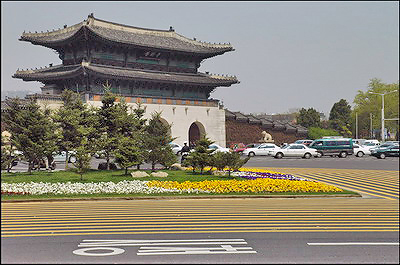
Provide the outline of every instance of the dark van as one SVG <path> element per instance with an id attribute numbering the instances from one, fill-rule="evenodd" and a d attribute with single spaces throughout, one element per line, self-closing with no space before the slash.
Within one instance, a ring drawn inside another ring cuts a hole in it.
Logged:
<path id="1" fill-rule="evenodd" d="M 312 142 L 308 147 L 316 149 L 318 153 L 320 153 L 321 156 L 325 155 L 336 156 L 336 155 L 342 158 L 348 157 L 346 156 L 354 154 L 353 149 L 353 142 L 351 138 L 324 138 L 322 139 L 317 139 Z"/>

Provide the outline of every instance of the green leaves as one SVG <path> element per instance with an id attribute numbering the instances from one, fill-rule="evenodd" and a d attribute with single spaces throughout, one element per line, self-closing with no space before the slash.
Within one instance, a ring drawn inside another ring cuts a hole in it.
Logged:
<path id="1" fill-rule="evenodd" d="M 307 128 L 312 127 L 319 127 L 321 126 L 320 115 L 315 109 L 311 108 L 308 109 L 302 108 L 297 116 L 297 123 Z"/>
<path id="2" fill-rule="evenodd" d="M 55 132 L 56 127 L 53 121 L 49 116 L 50 111 L 41 109 L 34 99 L 29 100 L 24 102 L 17 98 L 15 99 L 10 99 L 8 111 L 4 113 L 4 121 L 7 125 L 7 129 L 11 134 L 10 143 L 15 146 L 17 150 L 23 152 L 24 158 L 28 161 L 29 165 L 28 172 L 30 173 L 33 167 L 33 164 L 45 157 L 50 155 L 57 149 L 56 142 L 57 138 Z"/>
<path id="3" fill-rule="evenodd" d="M 169 143 L 176 139 L 171 137 L 170 132 L 171 125 L 162 122 L 161 113 L 159 112 L 154 112 L 147 126 L 145 126 L 145 134 L 143 135 L 144 139 L 145 146 L 148 152 L 147 154 L 146 161 L 152 164 L 152 169 L 154 170 L 156 164 L 159 163 L 164 165 L 169 166 L 176 162 L 176 157 L 173 153 Z"/>
<path id="4" fill-rule="evenodd" d="M 358 92 L 354 99 L 353 103 L 355 104 L 351 117 L 353 126 L 352 127 L 353 131 L 355 131 L 355 115 L 358 114 L 358 128 L 359 132 L 362 137 L 367 137 L 370 135 L 371 119 L 372 116 L 372 129 L 381 129 L 381 123 L 382 95 L 368 93 L 370 92 L 382 94 L 397 90 L 399 90 L 399 83 L 385 84 L 379 79 L 375 78 L 370 80 L 367 91 L 358 90 Z M 384 95 L 384 103 L 385 117 L 386 119 L 399 117 L 399 91 Z M 392 121 L 385 121 L 385 127 L 392 131 L 398 132 L 399 128 L 399 122 L 394 120 Z"/>

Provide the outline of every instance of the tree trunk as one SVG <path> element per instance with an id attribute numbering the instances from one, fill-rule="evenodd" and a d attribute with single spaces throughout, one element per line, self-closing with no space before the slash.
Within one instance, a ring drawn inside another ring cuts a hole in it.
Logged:
<path id="1" fill-rule="evenodd" d="M 68 170 L 68 163 L 69 157 L 68 150 L 66 150 L 66 157 L 65 166 L 65 170 Z"/>
<path id="2" fill-rule="evenodd" d="M 155 170 L 155 163 L 152 163 L 152 172 L 156 171 Z"/>
<path id="3" fill-rule="evenodd" d="M 140 164 L 137 164 L 137 170 L 140 170 Z"/>
<path id="4" fill-rule="evenodd" d="M 32 161 L 29 161 L 28 168 L 28 174 L 30 175 L 32 171 Z"/>
<path id="5" fill-rule="evenodd" d="M 107 153 L 106 160 L 107 166 L 107 170 L 111 169 L 110 168 L 110 158 L 108 154 Z"/>
<path id="6" fill-rule="evenodd" d="M 128 168 L 126 166 L 125 171 L 125 175 L 128 175 Z"/>

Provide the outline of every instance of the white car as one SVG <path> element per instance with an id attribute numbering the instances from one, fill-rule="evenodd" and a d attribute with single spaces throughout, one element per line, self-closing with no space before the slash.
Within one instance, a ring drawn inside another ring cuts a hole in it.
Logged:
<path id="1" fill-rule="evenodd" d="M 53 162 L 64 163 L 65 163 L 66 159 L 66 152 L 64 151 L 62 151 L 58 154 L 54 154 L 53 157 Z M 68 151 L 68 157 L 69 155 L 68 162 L 71 163 L 75 163 L 76 161 L 75 152 L 73 151 Z"/>
<path id="2" fill-rule="evenodd" d="M 180 152 L 182 148 L 182 146 L 176 143 L 169 143 L 172 149 L 172 150 L 174 153 L 175 154 L 179 155 Z"/>
<path id="3" fill-rule="evenodd" d="M 214 151 L 213 153 L 218 152 L 231 152 L 231 149 L 222 147 L 216 144 L 212 144 L 207 147 L 211 150 L 215 150 Z"/>
<path id="4" fill-rule="evenodd" d="M 309 159 L 309 158 L 314 157 L 319 157 L 320 155 L 317 151 L 316 149 L 307 147 L 303 144 L 289 144 L 284 147 L 271 153 L 272 156 L 279 159 L 283 157 L 301 157 Z"/>
<path id="5" fill-rule="evenodd" d="M 365 155 L 370 155 L 371 153 L 370 149 L 374 147 L 375 146 L 368 146 L 356 144 L 353 144 L 353 147 L 354 153 L 357 157 L 361 157 Z"/>
<path id="6" fill-rule="evenodd" d="M 258 146 L 259 147 L 251 148 L 247 148 L 243 151 L 243 155 L 246 155 L 251 157 L 256 156 L 265 156 L 270 155 L 271 151 L 279 150 L 280 149 L 277 145 L 270 143 L 265 143 Z"/>

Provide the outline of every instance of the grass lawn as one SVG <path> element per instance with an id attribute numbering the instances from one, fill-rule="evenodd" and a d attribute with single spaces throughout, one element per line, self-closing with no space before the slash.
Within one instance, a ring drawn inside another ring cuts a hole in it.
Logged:
<path id="1" fill-rule="evenodd" d="M 200 173 L 189 171 L 160 170 L 168 173 L 168 177 L 153 177 L 153 176 L 138 178 L 134 178 L 130 175 L 124 175 L 124 170 L 91 170 L 84 174 L 82 180 L 78 174 L 70 170 L 66 171 L 59 171 L 49 172 L 45 171 L 33 172 L 29 175 L 27 172 L 15 173 L 2 173 L 1 180 L 2 183 L 27 183 L 32 182 L 61 183 L 72 182 L 70 183 L 112 182 L 117 183 L 126 180 L 144 180 L 175 181 L 179 182 L 190 181 L 217 180 L 229 180 L 233 179 L 244 180 L 243 178 L 238 177 L 218 176 L 207 174 L 200 175 Z M 4 194 L 1 197 L 2 201 L 11 200 L 39 199 L 84 198 L 109 198 L 116 197 L 120 198 L 155 197 L 178 196 L 181 197 L 194 196 L 198 197 L 205 196 L 226 196 L 249 195 L 255 196 L 266 195 L 329 195 L 335 194 L 350 195 L 358 195 L 357 193 L 345 190 L 342 192 L 332 192 L 328 193 L 318 192 L 303 192 L 299 193 L 291 192 L 269 193 L 265 192 L 254 193 L 246 192 L 225 193 L 195 194 L 160 193 L 148 194 L 141 193 L 121 194 L 92 194 L 86 195 L 82 194 L 68 195 L 57 195 L 53 194 L 37 195 L 22 195 L 16 194 L 12 195 Z M 141 170 L 150 174 L 152 170 Z"/>

